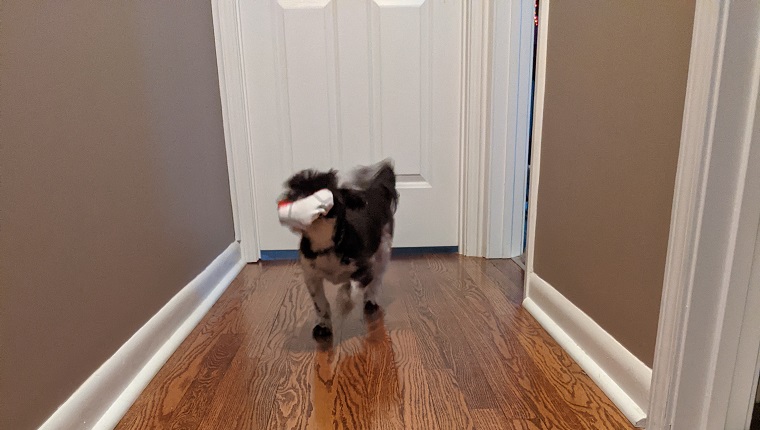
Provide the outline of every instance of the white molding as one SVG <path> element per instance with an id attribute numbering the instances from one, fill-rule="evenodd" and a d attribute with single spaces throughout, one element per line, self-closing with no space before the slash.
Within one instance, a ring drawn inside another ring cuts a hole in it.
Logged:
<path id="1" fill-rule="evenodd" d="M 757 109 L 760 74 L 760 44 L 756 38 L 760 28 L 760 5 L 756 2 L 717 2 L 698 0 L 696 9 L 687 92 L 664 287 L 654 365 L 651 405 L 653 428 L 686 428 L 691 429 L 742 428 L 749 413 L 741 409 L 750 407 L 751 388 L 745 384 L 754 379 L 752 357 L 742 355 L 760 347 L 760 330 L 741 330 L 756 312 L 747 308 L 758 301 L 759 280 L 752 277 L 752 258 L 760 214 L 760 145 L 760 122 Z M 740 384 L 747 393 L 735 394 Z"/>
<path id="2" fill-rule="evenodd" d="M 493 258 L 511 258 L 523 253 L 524 205 L 527 176 L 527 159 L 529 131 L 533 36 L 533 3 L 529 0 L 470 0 L 463 3 L 464 24 L 463 29 L 462 129 L 460 157 L 460 252 L 465 255 Z M 498 13 L 503 9 L 508 13 Z"/>
<path id="3" fill-rule="evenodd" d="M 246 262 L 257 262 L 260 258 L 260 249 L 257 230 L 255 185 L 252 167 L 253 165 L 250 141 L 250 129 L 244 68 L 242 38 L 240 32 L 239 2 L 235 0 L 211 0 L 216 48 L 221 101 L 227 157 L 232 207 L 236 238 L 240 243 L 243 257 Z"/>
<path id="4" fill-rule="evenodd" d="M 486 155 L 488 176 L 486 195 L 488 199 L 488 211 L 486 229 L 486 258 L 511 258 L 521 255 L 524 250 L 525 205 L 526 199 L 530 114 L 531 103 L 535 0 L 493 0 L 493 9 L 491 15 L 493 19 L 490 91 L 491 96 L 489 121 L 490 137 Z"/>
<path id="5" fill-rule="evenodd" d="M 736 359 L 732 380 L 725 428 L 749 428 L 752 418 L 754 406 L 758 401 L 757 395 L 760 390 L 758 383 L 758 377 L 760 373 L 760 312 L 756 312 L 760 307 L 760 232 L 758 232 L 755 242 L 754 251 L 754 256 L 746 299 L 742 310 L 743 318 L 737 351 L 735 355 Z M 759 151 L 755 150 L 757 158 Z M 757 201 L 760 203 L 760 196 Z"/>
<path id="6" fill-rule="evenodd" d="M 469 0 L 462 2 L 464 22 L 462 39 L 464 60 L 462 64 L 462 89 L 460 165 L 460 205 L 459 209 L 460 223 L 460 253 L 469 256 L 484 256 L 486 252 L 486 219 L 488 212 L 486 196 L 488 183 L 487 157 L 490 140 L 488 129 L 489 102 L 490 28 L 490 7 L 492 0 Z"/>
<path id="7" fill-rule="evenodd" d="M 524 307 L 576 362 L 612 401 L 633 425 L 643 428 L 646 424 L 646 414 L 645 409 L 649 400 L 649 392 L 651 377 L 651 370 L 580 309 L 535 273 L 529 273 L 526 280 L 531 286 L 531 296 L 525 299 Z"/>
<path id="8" fill-rule="evenodd" d="M 535 228 L 537 212 L 537 201 L 540 171 L 540 160 L 542 137 L 543 115 L 546 74 L 546 64 L 548 33 L 549 11 L 549 0 L 542 0 L 539 4 L 539 11 L 538 15 L 539 23 L 538 28 L 535 81 L 533 125 L 530 172 L 529 202 L 528 209 L 528 230 L 526 252 L 525 296 L 528 297 L 530 293 L 530 287 L 527 274 L 534 273 L 533 265 L 535 241 Z"/>
<path id="9" fill-rule="evenodd" d="M 670 425 L 672 402 L 671 388 L 677 378 L 681 333 L 684 316 L 678 309 L 686 303 L 687 293 L 683 288 L 692 282 L 695 262 L 695 249 L 699 234 L 700 215 L 704 204 L 706 169 L 709 162 L 708 137 L 714 124 L 716 95 L 718 85 L 719 61 L 722 56 L 722 48 L 717 37 L 725 22 L 725 9 L 717 3 L 698 1 L 696 7 L 681 136 L 681 141 L 674 193 L 660 313 L 653 368 L 652 394 L 650 399 L 649 420 L 653 429 L 666 428 Z"/>
<path id="10" fill-rule="evenodd" d="M 244 266 L 238 242 L 234 242 L 194 279 L 181 290 L 102 365 L 72 394 L 39 429 L 43 430 L 66 429 L 113 429 L 145 387 L 208 311 Z"/>

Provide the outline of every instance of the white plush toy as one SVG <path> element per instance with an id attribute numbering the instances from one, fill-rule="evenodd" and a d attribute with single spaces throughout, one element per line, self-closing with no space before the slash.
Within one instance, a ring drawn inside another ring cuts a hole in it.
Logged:
<path id="1" fill-rule="evenodd" d="M 310 226 L 316 219 L 327 214 L 333 206 L 333 194 L 327 189 L 323 189 L 307 197 L 292 202 L 288 201 L 280 201 L 278 204 L 278 215 L 281 224 L 296 230 L 304 230 Z"/>

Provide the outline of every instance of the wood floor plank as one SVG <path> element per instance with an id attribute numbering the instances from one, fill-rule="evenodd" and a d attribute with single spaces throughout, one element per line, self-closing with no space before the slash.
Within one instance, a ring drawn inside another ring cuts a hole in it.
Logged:
<path id="1" fill-rule="evenodd" d="M 493 261 L 452 256 L 396 258 L 390 266 L 379 299 L 381 310 L 374 318 L 365 318 L 361 305 L 340 310 L 333 286 L 326 289 L 333 308 L 334 339 L 332 344 L 318 344 L 311 339 L 311 329 L 315 321 L 311 301 L 301 279 L 299 266 L 289 263 L 249 265 L 167 363 L 120 422 L 118 429 L 521 429 L 631 429 L 625 418 L 544 330 L 522 308 L 522 271 L 510 260 Z"/>
<path id="2" fill-rule="evenodd" d="M 588 428 L 601 429 L 628 429 L 632 427 L 611 402 L 596 385 L 591 382 L 589 377 L 524 309 L 519 308 L 513 319 L 510 334 L 520 343 L 536 365 L 540 368 L 540 372 L 561 395 L 564 407 L 569 407 L 578 415 Z M 470 261 L 464 261 L 463 266 L 474 276 L 492 305 L 497 306 L 508 306 L 504 303 L 499 303 L 498 295 L 499 287 L 489 273 L 485 272 L 479 277 L 477 271 L 478 267 Z"/>
<path id="3" fill-rule="evenodd" d="M 228 370 L 224 376 L 211 403 L 208 412 L 197 428 L 201 429 L 258 429 L 265 428 L 272 414 L 273 398 L 276 381 L 282 376 L 278 373 L 279 363 L 264 357 L 264 351 L 275 326 L 275 322 L 289 286 L 297 287 L 295 279 L 296 272 L 294 264 L 274 265 L 271 270 L 265 270 L 258 281 L 262 293 L 251 296 L 250 300 L 241 309 L 241 324 L 245 329 L 243 341 Z"/>
<path id="4" fill-rule="evenodd" d="M 467 346 L 474 360 L 465 362 L 461 371 L 454 370 L 458 379 L 465 387 L 468 383 L 468 374 L 479 367 L 485 381 L 478 381 L 475 389 L 481 392 L 489 392 L 497 400 L 491 404 L 483 406 L 473 405 L 475 409 L 501 407 L 509 417 L 524 419 L 534 419 L 540 415 L 532 398 L 522 394 L 524 390 L 534 390 L 531 385 L 526 386 L 525 378 L 535 377 L 526 371 L 524 360 L 520 360 L 520 352 L 514 344 L 504 343 L 494 321 L 494 316 L 488 313 L 481 301 L 467 296 L 479 294 L 476 287 L 469 282 L 459 264 L 450 264 L 458 257 L 445 257 L 441 259 L 434 258 L 424 259 L 415 263 L 414 271 L 425 273 L 426 284 L 424 288 L 437 290 L 446 307 L 437 311 L 441 313 L 446 312 L 455 319 L 455 325 L 460 343 Z M 572 417 L 565 417 L 565 421 L 572 421 Z"/>
<path id="5" fill-rule="evenodd" d="M 436 416 L 441 429 L 464 430 L 470 430 L 474 429 L 474 425 L 469 407 L 453 373 L 451 370 L 428 370 L 425 374 L 426 378 L 429 382 L 430 390 L 430 394 L 433 403 L 436 407 Z"/>
<path id="6" fill-rule="evenodd" d="M 402 411 L 403 421 L 403 428 L 414 429 L 440 428 L 436 414 L 436 410 L 433 400 L 429 394 L 431 390 L 424 366 L 420 348 L 415 333 L 410 330 L 392 332 L 391 336 L 394 346 L 400 391 L 403 403 Z"/>
<path id="7" fill-rule="evenodd" d="M 535 401 L 533 407 L 536 417 L 562 417 L 559 421 L 550 424 L 554 425 L 574 423 L 571 428 L 581 425 L 597 428 L 583 416 L 585 411 L 572 408 L 572 413 L 567 407 L 567 392 L 584 392 L 589 391 L 582 385 L 578 385 L 567 367 L 557 360 L 558 356 L 537 356 L 534 352 L 533 345 L 529 345 L 519 342 L 506 343 L 497 341 L 498 351 L 511 355 L 520 363 L 518 367 L 529 370 L 524 374 L 531 376 L 520 381 L 524 388 L 534 390 Z M 505 325 L 503 320 L 495 319 L 497 330 L 502 334 L 501 338 L 520 338 L 519 329 L 514 331 L 515 321 L 528 321 L 522 309 L 518 309 L 516 313 L 512 313 L 506 302 L 500 303 L 499 298 L 492 295 L 488 297 L 489 292 L 496 291 L 481 278 L 475 278 L 480 290 L 488 298 L 480 304 L 486 306 L 494 306 L 489 312 L 493 314 L 500 314 L 499 307 L 506 313 L 510 314 L 509 325 Z M 543 331 L 533 320 L 531 330 Z M 541 422 L 539 427 L 543 427 L 551 423 Z M 558 376 L 562 383 L 550 377 Z M 550 375 L 545 372 L 549 371 L 554 372 Z M 466 268 L 471 268 L 465 263 Z"/>
<path id="8" fill-rule="evenodd" d="M 144 390 L 142 394 L 117 426 L 117 429 L 149 429 L 170 427 L 172 416 L 190 386 L 204 368 L 203 362 L 216 343 L 219 337 L 226 333 L 240 332 L 235 330 L 235 324 L 240 318 L 240 310 L 249 295 L 256 291 L 255 283 L 261 275 L 263 267 L 250 265 L 243 270 L 200 323 L 185 340 Z"/>
<path id="9" fill-rule="evenodd" d="M 477 348 L 485 373 L 491 377 L 489 381 L 491 387 L 501 399 L 500 405 L 508 417 L 539 422 L 543 428 L 584 428 L 577 415 L 571 409 L 561 406 L 562 399 L 553 387 L 549 385 L 530 357 L 518 342 L 511 342 L 499 325 L 498 313 L 491 308 L 491 304 L 482 294 L 482 289 L 470 277 L 464 267 L 463 261 L 457 257 L 443 257 L 432 256 L 427 259 L 429 271 L 428 280 L 441 286 L 440 291 L 456 304 L 453 314 L 461 317 L 459 321 L 475 341 L 473 349 Z M 503 310 L 504 318 L 509 316 L 508 308 Z M 451 259 L 461 261 L 457 264 L 450 264 Z M 531 396 L 520 395 L 523 391 L 531 393 Z M 506 297 L 502 296 L 501 300 L 506 301 Z"/>
<path id="10" fill-rule="evenodd" d="M 216 393 L 219 384 L 227 370 L 241 343 L 241 336 L 230 333 L 224 333 L 218 337 L 214 346 L 205 357 L 201 369 L 179 403 L 178 408 L 174 411 L 172 423 L 170 429 L 175 430 L 197 428 L 204 417 Z"/>
<path id="11" fill-rule="evenodd" d="M 419 350 L 420 358 L 425 368 L 432 369 L 442 369 L 451 368 L 451 358 L 447 358 L 441 353 L 450 349 L 441 343 L 447 343 L 448 339 L 445 335 L 445 329 L 439 325 L 445 320 L 440 315 L 436 315 L 429 307 L 435 298 L 435 292 L 423 288 L 418 275 L 412 270 L 412 259 L 403 258 L 395 261 L 386 274 L 386 286 L 400 285 L 395 291 L 385 291 L 389 294 L 396 294 L 403 307 L 399 310 L 404 313 L 408 319 L 409 324 L 418 335 Z"/>
<path id="12" fill-rule="evenodd" d="M 524 272 L 515 262 L 510 259 L 489 260 L 483 259 L 472 259 L 469 264 L 475 264 L 479 266 L 481 271 L 485 274 L 498 285 L 501 292 L 512 304 L 521 307 L 524 297 Z"/>
<path id="13" fill-rule="evenodd" d="M 513 429 L 515 426 L 507 420 L 503 413 L 500 409 L 488 408 L 490 409 L 474 409 L 470 411 L 475 429 L 478 430 L 503 429 Z"/>
<path id="14" fill-rule="evenodd" d="M 428 352 L 422 354 L 423 357 L 442 357 L 443 367 L 437 363 L 432 366 L 425 360 L 425 368 L 430 369 L 451 369 L 455 374 L 468 405 L 473 408 L 489 408 L 498 407 L 498 399 L 491 390 L 479 362 L 478 354 L 474 353 L 466 342 L 461 341 L 467 337 L 462 331 L 462 327 L 452 313 L 440 292 L 418 277 L 419 269 L 415 260 L 396 264 L 397 271 L 406 271 L 401 276 L 407 280 L 407 287 L 410 297 L 408 311 L 411 317 L 426 318 L 414 326 L 421 349 Z"/>
<path id="15" fill-rule="evenodd" d="M 335 383 L 337 406 L 336 420 L 340 428 L 349 429 L 396 429 L 403 428 L 401 387 L 399 381 L 399 373 L 390 336 L 385 326 L 382 311 L 369 321 L 364 321 L 367 332 L 365 336 L 345 338 L 341 339 L 339 359 L 335 368 Z M 362 321 L 357 317 L 352 322 Z"/>
<path id="16" fill-rule="evenodd" d="M 275 323 L 279 330 L 273 331 L 273 338 L 269 342 L 264 360 L 281 363 L 278 371 L 282 377 L 274 392 L 273 412 L 267 428 L 272 429 L 306 429 L 309 423 L 327 416 L 316 410 L 312 394 L 315 390 L 314 383 L 321 383 L 314 368 L 319 365 L 317 354 L 322 355 L 321 360 L 326 369 L 318 369 L 326 379 L 321 382 L 331 384 L 333 379 L 329 370 L 334 366 L 334 360 L 323 360 L 331 353 L 332 348 L 316 352 L 316 346 L 310 336 L 313 320 L 309 296 L 304 288 L 292 287 L 288 291 Z"/>

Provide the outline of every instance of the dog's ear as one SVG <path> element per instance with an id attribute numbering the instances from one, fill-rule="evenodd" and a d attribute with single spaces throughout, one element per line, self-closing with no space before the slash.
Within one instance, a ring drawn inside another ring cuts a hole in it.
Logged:
<path id="1" fill-rule="evenodd" d="M 340 193 L 340 198 L 345 206 L 349 209 L 355 210 L 364 208 L 367 203 L 363 197 L 360 193 L 354 190 L 348 189 L 342 189 L 338 192 Z"/>

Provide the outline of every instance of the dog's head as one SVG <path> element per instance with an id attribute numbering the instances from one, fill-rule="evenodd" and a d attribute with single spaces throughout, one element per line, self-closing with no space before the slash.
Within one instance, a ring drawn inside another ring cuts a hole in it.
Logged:
<path id="1" fill-rule="evenodd" d="M 345 215 L 346 210 L 357 209 L 364 207 L 366 203 L 361 195 L 357 191 L 344 188 L 339 188 L 337 173 L 335 170 L 331 170 L 323 172 L 312 169 L 308 169 L 299 172 L 288 179 L 285 184 L 285 191 L 282 196 L 282 200 L 295 201 L 307 197 L 323 189 L 328 189 L 333 195 L 333 207 L 325 217 L 330 218 L 341 217 Z"/>

